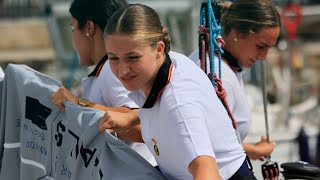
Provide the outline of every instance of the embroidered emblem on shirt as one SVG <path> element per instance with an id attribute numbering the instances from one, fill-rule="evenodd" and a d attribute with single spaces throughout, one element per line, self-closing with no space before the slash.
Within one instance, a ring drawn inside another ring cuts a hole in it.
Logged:
<path id="1" fill-rule="evenodd" d="M 154 151 L 157 156 L 159 156 L 160 153 L 157 145 L 157 141 L 153 139 L 152 138 L 153 145 L 154 143 L 153 149 L 154 147 Z"/>

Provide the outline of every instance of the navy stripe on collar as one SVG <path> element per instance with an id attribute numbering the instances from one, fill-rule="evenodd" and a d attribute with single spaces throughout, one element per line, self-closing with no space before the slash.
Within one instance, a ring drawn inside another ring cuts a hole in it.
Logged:
<path id="1" fill-rule="evenodd" d="M 88 76 L 88 77 L 95 76 L 99 76 L 101 70 L 104 64 L 108 59 L 107 53 L 99 62 L 94 69 Z"/>
<path id="2" fill-rule="evenodd" d="M 169 83 L 171 75 L 172 63 L 171 59 L 170 59 L 169 55 L 167 55 L 165 60 L 161 66 L 157 74 L 155 79 L 151 90 L 149 94 L 145 103 L 142 108 L 147 108 L 145 109 L 151 108 L 153 107 L 157 100 L 168 83 Z"/>
<path id="3" fill-rule="evenodd" d="M 231 68 L 232 69 L 238 72 L 241 72 L 242 70 L 242 69 L 239 64 L 237 59 L 228 52 L 227 50 L 223 49 L 224 53 L 221 54 L 221 55 Z"/>

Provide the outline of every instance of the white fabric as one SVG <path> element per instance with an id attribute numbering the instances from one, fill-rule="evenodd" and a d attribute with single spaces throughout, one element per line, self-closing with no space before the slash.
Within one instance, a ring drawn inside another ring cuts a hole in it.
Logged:
<path id="1" fill-rule="evenodd" d="M 98 124 L 105 112 L 91 108 L 86 108 L 66 102 L 66 112 L 61 113 L 51 100 L 50 95 L 57 90 L 61 83 L 26 66 L 8 64 L 6 71 L 4 82 L 0 81 L 0 85 L 3 84 L 1 100 L 0 153 L 1 166 L 0 171 L 0 180 L 26 180 L 45 179 L 68 180 L 87 180 L 132 179 L 139 180 L 164 179 L 160 172 L 152 166 L 143 158 L 128 146 L 124 143 L 108 133 L 100 133 L 98 129 Z"/>
<path id="2" fill-rule="evenodd" d="M 0 79 L 1 81 L 4 77 L 4 73 L 1 67 L 0 68 Z"/>
<path id="3" fill-rule="evenodd" d="M 249 131 L 251 123 L 251 112 L 249 104 L 246 95 L 243 80 L 244 69 L 241 73 L 232 70 L 226 62 L 222 61 L 221 64 L 221 75 L 222 85 L 225 89 L 227 93 L 227 101 L 230 108 L 235 118 L 237 125 L 237 132 L 239 133 L 242 143 Z M 198 54 L 200 52 L 197 50 L 190 54 L 189 58 L 199 66 L 200 66 L 200 62 Z M 219 58 L 215 57 L 215 71 L 218 76 L 218 72 L 219 74 L 218 67 L 218 59 Z M 207 66 L 210 67 L 209 63 L 209 59 L 207 59 Z M 206 72 L 210 72 L 210 69 L 208 68 Z"/>
<path id="4" fill-rule="evenodd" d="M 105 106 L 114 107 L 118 107 L 139 108 L 128 96 L 129 91 L 127 91 L 121 83 L 115 76 L 112 72 L 109 65 L 109 61 L 106 61 L 102 68 L 100 73 L 98 77 L 93 76 L 84 78 L 82 83 L 84 90 L 84 97 L 88 99 L 93 102 L 98 103 Z M 156 166 L 156 162 L 153 156 L 149 150 L 144 143 L 126 143 L 148 161 L 151 165 Z"/>
<path id="5" fill-rule="evenodd" d="M 177 179 L 186 180 L 191 180 L 192 176 L 188 171 L 188 167 L 192 160 L 199 156 L 206 155 L 210 156 L 216 159 L 219 169 L 221 179 L 228 179 L 239 169 L 245 158 L 245 154 L 242 147 L 238 142 L 235 131 L 225 109 L 218 98 L 211 83 L 203 72 L 192 62 L 185 56 L 174 52 L 170 52 L 170 57 L 174 66 L 169 84 L 165 87 L 163 92 L 152 108 L 148 109 L 143 108 L 139 111 L 139 115 L 141 122 L 143 139 L 156 158 L 158 164 L 162 172 L 168 179 L 173 180 Z M 143 105 L 146 99 L 142 91 L 134 91 L 129 96 L 139 105 Z M 159 150 L 159 156 L 155 154 L 154 147 L 155 143 Z"/>

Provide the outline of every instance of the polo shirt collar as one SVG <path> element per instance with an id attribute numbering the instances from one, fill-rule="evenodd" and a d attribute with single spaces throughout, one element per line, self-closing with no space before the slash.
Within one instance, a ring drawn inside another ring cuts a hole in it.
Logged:
<path id="1" fill-rule="evenodd" d="M 142 90 L 140 90 L 132 91 L 129 95 L 130 98 L 140 107 L 147 109 L 152 108 L 158 99 L 168 83 L 170 82 L 172 71 L 173 66 L 170 58 L 168 54 L 165 60 L 161 66 L 156 76 L 150 92 L 147 98 Z"/>
<path id="2" fill-rule="evenodd" d="M 238 60 L 227 51 L 228 50 L 223 49 L 224 53 L 221 54 L 221 55 L 227 63 L 231 68 L 232 69 L 238 72 L 241 72 L 242 71 L 242 67 L 239 65 Z"/>
<path id="3" fill-rule="evenodd" d="M 88 76 L 88 77 L 92 77 L 93 76 L 98 77 L 102 68 L 104 64 L 108 59 L 107 53 L 99 62 L 94 69 Z"/>
<path id="4" fill-rule="evenodd" d="M 172 62 L 169 56 L 170 55 L 167 55 L 165 60 L 161 66 L 157 74 L 155 79 L 151 90 L 147 98 L 147 99 L 142 108 L 147 108 L 145 109 L 152 108 L 166 86 L 170 81 L 171 75 L 172 66 Z"/>

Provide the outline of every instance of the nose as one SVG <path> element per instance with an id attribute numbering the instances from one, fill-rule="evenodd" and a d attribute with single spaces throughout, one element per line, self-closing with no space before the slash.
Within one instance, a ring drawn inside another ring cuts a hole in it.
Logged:
<path id="1" fill-rule="evenodd" d="M 129 64 L 124 61 L 120 61 L 119 65 L 118 72 L 121 78 L 122 77 L 123 77 L 127 75 L 130 71 L 130 69 Z"/>
<path id="2" fill-rule="evenodd" d="M 263 60 L 265 60 L 269 49 L 265 49 L 267 50 L 261 50 L 258 55 L 258 59 Z"/>

